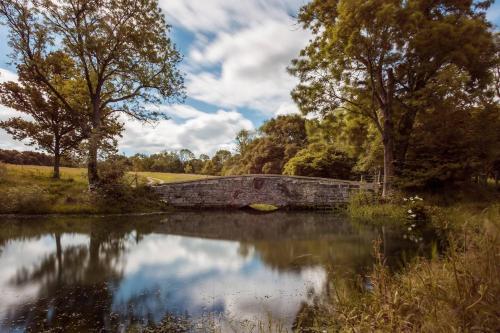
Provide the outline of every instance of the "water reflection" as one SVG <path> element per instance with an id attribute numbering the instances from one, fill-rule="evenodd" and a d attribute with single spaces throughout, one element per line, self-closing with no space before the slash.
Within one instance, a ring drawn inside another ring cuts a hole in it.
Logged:
<path id="1" fill-rule="evenodd" d="M 232 319 L 265 320 L 269 317 L 282 322 L 287 327 L 291 327 L 299 314 L 317 298 L 328 294 L 332 271 L 348 280 L 362 274 L 370 267 L 372 242 L 381 233 L 373 229 L 354 226 L 344 219 L 325 213 L 278 212 L 271 214 L 252 214 L 244 212 L 182 212 L 164 216 L 96 218 L 69 218 L 25 220 L 5 220 L 0 222 L 0 315 L 2 331 L 39 331 L 48 330 L 70 332 L 93 331 L 122 331 L 132 327 L 140 327 L 159 322 L 167 316 L 186 316 L 196 321 L 207 314 L 220 318 L 223 327 Z M 387 255 L 397 258 L 405 243 L 393 235 L 384 233 Z"/>

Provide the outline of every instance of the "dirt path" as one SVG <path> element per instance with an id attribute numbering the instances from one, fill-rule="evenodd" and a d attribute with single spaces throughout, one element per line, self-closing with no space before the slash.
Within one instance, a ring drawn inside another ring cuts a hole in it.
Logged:
<path id="1" fill-rule="evenodd" d="M 149 186 L 154 185 L 163 184 L 166 182 L 160 179 L 151 177 L 147 177 L 147 181 Z"/>

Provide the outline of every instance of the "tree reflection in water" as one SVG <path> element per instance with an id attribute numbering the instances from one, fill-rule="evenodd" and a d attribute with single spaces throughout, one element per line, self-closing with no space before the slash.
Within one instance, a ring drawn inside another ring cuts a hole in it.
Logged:
<path id="1" fill-rule="evenodd" d="M 1 326 L 5 330 L 84 332 L 89 331 L 120 331 L 127 328 L 159 324 L 163 326 L 182 330 L 190 328 L 189 320 L 197 321 L 208 313 L 214 316 L 223 315 L 222 326 L 228 325 L 227 318 L 257 320 L 269 315 L 284 322 L 286 326 L 303 326 L 317 309 L 320 299 L 327 299 L 332 287 L 333 278 L 356 287 L 356 277 L 363 274 L 370 266 L 372 241 L 378 237 L 378 231 L 367 228 L 354 227 L 344 219 L 328 214 L 305 212 L 258 214 L 242 212 L 181 212 L 162 216 L 97 218 L 55 218 L 19 221 L 5 220 L 0 222 L 0 293 L 6 302 L 0 309 Z M 386 236 L 389 251 L 398 253 L 405 244 L 392 235 Z"/>

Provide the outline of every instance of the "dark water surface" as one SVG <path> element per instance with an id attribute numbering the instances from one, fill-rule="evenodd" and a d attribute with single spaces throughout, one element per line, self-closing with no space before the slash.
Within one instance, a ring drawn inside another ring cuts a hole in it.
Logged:
<path id="1" fill-rule="evenodd" d="M 236 325 L 244 325 L 256 322 L 278 321 L 287 329 L 297 324 L 297 319 L 317 298 L 327 297 L 332 287 L 333 276 L 349 281 L 360 280 L 371 269 L 373 240 L 380 238 L 384 241 L 382 247 L 391 264 L 395 266 L 419 247 L 397 233 L 352 224 L 346 219 L 330 213 L 296 212 L 278 212 L 267 214 L 254 214 L 247 212 L 177 212 L 168 215 L 94 218 L 63 217 L 20 220 L 0 218 L 0 331 L 121 332 L 160 324 L 179 329 L 187 328 L 202 332 L 210 325 L 215 325 L 225 331 Z"/>

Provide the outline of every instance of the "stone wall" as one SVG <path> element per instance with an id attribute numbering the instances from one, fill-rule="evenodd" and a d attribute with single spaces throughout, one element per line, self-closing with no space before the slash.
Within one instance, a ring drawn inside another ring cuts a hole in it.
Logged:
<path id="1" fill-rule="evenodd" d="M 171 183 L 154 186 L 164 202 L 174 207 L 185 208 L 242 208 L 257 203 L 271 204 L 278 207 L 285 207 L 299 209 L 322 209 L 335 208 L 347 203 L 352 192 L 361 189 L 372 190 L 371 184 L 320 178 L 272 175 L 247 175 L 243 176 L 219 177 L 193 181 Z"/>

